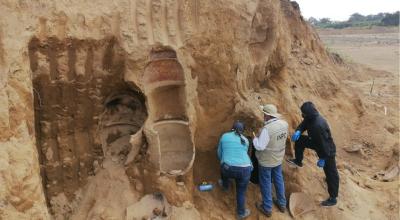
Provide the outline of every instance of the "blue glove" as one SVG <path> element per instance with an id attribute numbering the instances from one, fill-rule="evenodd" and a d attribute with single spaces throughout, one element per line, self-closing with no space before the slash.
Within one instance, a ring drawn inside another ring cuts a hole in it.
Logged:
<path id="1" fill-rule="evenodd" d="M 323 159 L 319 159 L 317 162 L 317 166 L 321 168 L 323 168 L 325 165 L 325 160 Z"/>
<path id="2" fill-rule="evenodd" d="M 294 142 L 297 142 L 295 141 L 299 140 L 301 133 L 301 132 L 297 130 L 292 136 L 291 140 Z"/>

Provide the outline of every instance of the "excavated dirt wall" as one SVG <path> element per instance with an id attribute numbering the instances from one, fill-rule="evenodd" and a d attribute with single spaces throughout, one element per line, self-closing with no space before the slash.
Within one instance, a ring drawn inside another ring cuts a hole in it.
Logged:
<path id="1" fill-rule="evenodd" d="M 133 216 L 139 218 L 204 219 L 234 219 L 234 193 L 224 194 L 218 188 L 209 193 L 199 193 L 195 186 L 204 181 L 217 182 L 219 174 L 216 148 L 220 135 L 230 129 L 234 120 L 240 119 L 245 122 L 247 136 L 262 126 L 262 115 L 258 108 L 260 104 L 275 103 L 292 128 L 300 121 L 299 105 L 306 100 L 312 100 L 333 125 L 332 130 L 339 147 L 350 140 L 366 111 L 361 99 L 341 82 L 345 67 L 334 64 L 315 33 L 302 18 L 297 4 L 287 0 L 220 0 L 190 0 L 48 1 L 39 0 L 19 1 L 4 0 L 0 2 L 0 63 L 0 145 L 0 219 L 82 219 L 125 219 Z M 314 167 L 301 170 L 292 170 L 284 165 L 287 193 L 303 191 L 317 202 L 325 196 L 325 185 L 321 172 Z M 341 192 L 340 197 L 345 198 L 340 210 L 318 211 L 310 216 L 315 219 L 366 217 L 361 211 L 353 212 L 351 204 L 366 199 L 346 198 L 346 194 L 359 191 L 375 199 L 375 191 L 369 192 L 344 177 L 343 183 L 350 187 Z M 249 206 L 254 214 L 251 219 L 260 217 L 252 205 L 260 197 L 256 186 L 250 185 L 248 195 Z M 387 140 L 377 136 L 374 142 L 395 144 L 391 138 Z M 373 217 L 392 216 L 371 205 L 377 212 Z M 311 153 L 307 153 L 308 163 L 316 157 Z M 150 211 L 138 212 L 137 207 L 146 207 Z M 287 154 L 291 154 L 293 149 L 288 141 Z M 281 219 L 290 219 L 289 215 L 281 214 Z"/>

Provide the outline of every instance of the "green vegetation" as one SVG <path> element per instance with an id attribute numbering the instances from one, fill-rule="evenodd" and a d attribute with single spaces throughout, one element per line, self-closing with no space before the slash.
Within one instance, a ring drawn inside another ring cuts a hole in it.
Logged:
<path id="1" fill-rule="evenodd" d="M 332 21 L 328 18 L 324 18 L 318 19 L 312 17 L 307 20 L 314 26 L 320 28 L 331 28 L 340 29 L 348 27 L 360 27 L 383 26 L 399 26 L 399 11 L 392 13 L 381 13 L 374 15 L 369 15 L 365 16 L 358 13 L 353 13 L 347 21 Z"/>

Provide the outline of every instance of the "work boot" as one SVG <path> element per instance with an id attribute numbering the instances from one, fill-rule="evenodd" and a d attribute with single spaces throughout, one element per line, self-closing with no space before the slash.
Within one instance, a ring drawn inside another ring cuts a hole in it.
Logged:
<path id="1" fill-rule="evenodd" d="M 304 165 L 300 162 L 298 162 L 295 158 L 293 159 L 286 159 L 286 160 L 290 166 L 297 167 L 295 168 L 299 167 L 301 167 Z"/>
<path id="2" fill-rule="evenodd" d="M 248 217 L 250 214 L 250 210 L 249 209 L 245 209 L 245 213 L 241 215 L 238 214 L 237 217 L 238 220 L 244 219 Z"/>
<path id="3" fill-rule="evenodd" d="M 277 199 L 273 199 L 274 204 L 276 205 L 281 213 L 285 213 L 286 209 L 286 207 L 279 204 Z"/>
<path id="4" fill-rule="evenodd" d="M 332 197 L 331 197 L 326 200 L 322 202 L 321 201 L 321 206 L 327 207 L 336 205 L 337 203 L 337 199 Z"/>
<path id="5" fill-rule="evenodd" d="M 256 208 L 267 217 L 271 217 L 272 215 L 272 211 L 267 211 L 263 208 L 262 203 L 257 203 L 256 201 Z"/>

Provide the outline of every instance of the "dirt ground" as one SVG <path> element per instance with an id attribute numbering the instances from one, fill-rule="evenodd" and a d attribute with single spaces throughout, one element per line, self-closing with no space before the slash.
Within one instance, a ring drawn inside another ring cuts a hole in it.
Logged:
<path id="1" fill-rule="evenodd" d="M 391 28 L 376 27 L 368 29 L 354 29 L 356 28 L 339 30 L 330 29 L 318 30 L 320 37 L 330 52 L 336 52 L 343 56 L 347 61 L 365 64 L 374 69 L 383 70 L 395 73 L 399 73 L 399 28 Z"/>
<path id="2" fill-rule="evenodd" d="M 340 88 L 345 90 L 348 95 L 355 97 L 350 100 L 344 100 L 338 101 L 331 107 L 325 103 L 320 105 L 332 128 L 337 146 L 338 167 L 341 178 L 340 202 L 337 207 L 330 209 L 324 209 L 318 208 L 314 211 L 301 216 L 300 219 L 398 219 L 399 202 L 398 204 L 399 186 L 398 176 L 399 164 L 399 75 L 398 71 L 399 63 L 399 42 L 393 29 L 379 29 L 373 30 L 356 30 L 343 30 L 335 32 L 328 30 L 324 33 L 320 33 L 320 37 L 331 52 L 338 52 L 344 62 L 339 64 L 341 71 L 337 72 Z M 307 192 L 311 197 L 316 208 L 325 195 L 324 193 L 323 173 L 314 167 L 314 158 L 310 153 L 306 159 L 306 168 L 294 172 L 284 165 L 286 184 L 296 178 L 314 187 L 298 188 L 295 184 L 286 186 L 287 191 L 300 191 Z M 196 206 L 206 217 L 205 211 L 217 206 L 219 211 L 213 211 L 205 218 L 210 219 L 233 219 L 232 212 L 225 212 L 235 203 L 233 191 L 227 195 L 217 190 L 209 195 L 199 192 L 195 193 Z M 203 178 L 216 182 L 220 175 L 213 169 L 218 163 L 215 158 L 215 152 L 197 152 L 196 164 L 207 164 L 207 167 L 203 166 L 197 171 L 195 162 L 194 179 L 197 184 Z M 249 219 L 266 219 L 255 210 L 253 202 L 261 200 L 258 185 L 250 184 L 248 195 L 248 206 L 253 214 Z M 353 116 L 354 112 L 346 111 L 344 106 L 351 101 L 358 109 L 357 116 Z M 274 219 L 285 219 L 290 218 L 288 214 L 281 214 L 274 210 Z M 319 71 L 308 67 L 304 67 L 310 72 Z M 265 94 L 262 90 L 259 95 L 264 98 Z M 327 101 L 331 99 L 327 94 Z M 352 147 L 357 150 L 351 152 Z M 328 88 L 329 93 L 333 88 Z"/>
<path id="3" fill-rule="evenodd" d="M 247 137 L 261 128 L 263 115 L 259 108 L 260 104 L 274 103 L 289 125 L 290 135 L 301 120 L 300 106 L 305 101 L 312 101 L 329 123 L 337 149 L 337 162 L 340 178 L 339 201 L 337 206 L 326 209 L 318 205 L 328 197 L 324 172 L 316 166 L 317 157 L 313 151 L 306 151 L 303 169 L 294 169 L 283 163 L 286 194 L 292 210 L 302 210 L 291 202 L 293 194 L 302 193 L 306 199 L 298 199 L 300 203 L 314 206 L 314 210 L 294 219 L 318 219 L 399 219 L 399 74 L 396 70 L 397 60 L 390 52 L 399 44 L 394 30 L 380 28 L 343 30 L 338 33 L 328 29 L 321 36 L 302 18 L 298 3 L 289 0 L 273 1 L 182 0 L 48 1 L 23 1 L 1 0 L 0 11 L 3 19 L 0 23 L 0 138 L 0 219 L 21 219 L 90 220 L 117 219 L 226 220 L 235 219 L 235 193 L 233 187 L 225 193 L 217 185 L 220 173 L 216 152 L 219 136 L 230 130 L 235 119 L 245 122 Z M 253 205 L 262 198 L 258 186 L 250 183 L 246 203 L 252 213 L 248 220 L 266 219 Z M 275 206 L 272 219 L 291 220 L 290 212 L 280 213 Z M 204 180 L 217 186 L 211 191 L 201 192 L 197 188 Z M 293 158 L 294 143 L 287 141 L 286 158 Z M 357 54 L 339 52 L 340 46 L 348 51 L 357 50 Z M 329 35 L 332 44 L 322 42 Z"/>

